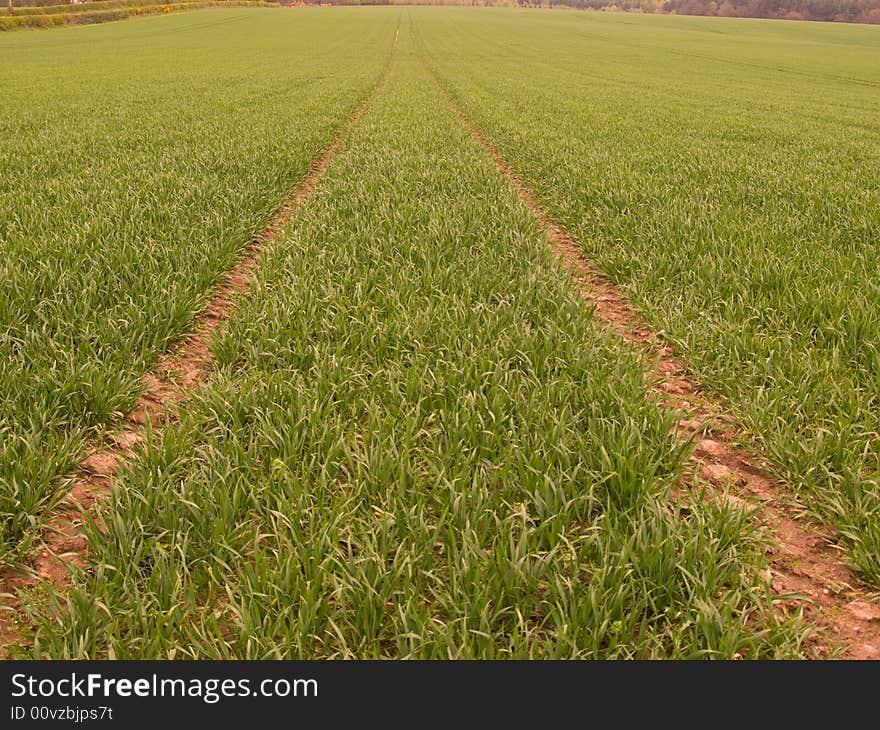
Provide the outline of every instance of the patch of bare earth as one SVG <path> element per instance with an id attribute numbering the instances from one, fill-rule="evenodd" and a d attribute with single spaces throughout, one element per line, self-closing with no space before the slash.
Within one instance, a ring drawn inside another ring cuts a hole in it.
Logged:
<path id="1" fill-rule="evenodd" d="M 320 177 L 348 134 L 387 79 L 393 60 L 393 53 L 382 75 L 312 166 L 300 185 L 264 230 L 246 246 L 237 265 L 225 274 L 202 312 L 195 320 L 193 330 L 142 379 L 142 394 L 136 406 L 115 432 L 109 433 L 93 446 L 71 481 L 69 492 L 49 517 L 43 529 L 41 550 L 34 556 L 29 570 L 10 571 L 0 576 L 0 659 L 11 657 L 11 646 L 23 644 L 25 618 L 21 615 L 19 593 L 45 581 L 62 588 L 70 583 L 70 566 L 87 566 L 88 546 L 82 531 L 83 515 L 109 495 L 111 479 L 135 454 L 144 443 L 148 426 L 154 432 L 176 417 L 177 407 L 197 388 L 208 380 L 213 360 L 210 343 L 231 316 L 236 301 L 248 292 L 262 255 L 273 240 L 285 227 L 295 210 L 312 195 Z"/>
<path id="2" fill-rule="evenodd" d="M 880 605 L 840 559 L 841 552 L 830 531 L 823 532 L 803 523 L 788 508 L 792 491 L 767 471 L 765 463 L 735 442 L 746 440 L 731 428 L 712 426 L 722 405 L 713 401 L 687 373 L 681 361 L 659 335 L 647 327 L 608 278 L 590 266 L 578 244 L 543 212 L 536 198 L 487 139 L 482 136 L 428 68 L 442 96 L 475 141 L 491 156 L 499 170 L 508 178 L 547 234 L 557 256 L 573 277 L 583 297 L 595 305 L 596 316 L 615 333 L 638 347 L 652 367 L 653 391 L 661 405 L 683 414 L 676 433 L 683 440 L 695 437 L 697 444 L 689 466 L 718 497 L 744 505 L 767 533 L 771 543 L 765 577 L 777 599 L 774 604 L 783 618 L 798 610 L 820 630 L 814 646 L 820 655 L 839 649 L 842 657 L 853 659 L 880 659 Z"/>

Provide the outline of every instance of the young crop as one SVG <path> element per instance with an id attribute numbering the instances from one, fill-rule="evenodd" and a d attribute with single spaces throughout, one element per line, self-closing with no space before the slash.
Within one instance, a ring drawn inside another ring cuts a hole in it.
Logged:
<path id="1" fill-rule="evenodd" d="M 581 243 L 590 261 L 618 282 L 652 326 L 674 344 L 703 386 L 721 396 L 801 504 L 836 527 L 854 565 L 870 583 L 880 584 L 880 253 L 880 103 L 879 30 L 875 28 L 669 17 L 611 17 L 570 13 L 516 14 L 457 11 L 412 11 L 429 61 L 460 105 L 540 198 L 543 207 Z"/>
<path id="2" fill-rule="evenodd" d="M 90 527 L 93 571 L 79 574 L 76 587 L 44 614 L 35 654 L 59 657 L 413 657 L 434 658 L 795 656 L 799 648 L 794 627 L 775 622 L 767 591 L 756 577 L 761 560 L 746 513 L 725 505 L 669 494 L 681 477 L 685 449 L 669 434 L 673 419 L 649 401 L 642 365 L 592 322 L 590 310 L 550 257 L 546 238 L 511 186 L 448 109 L 413 52 L 412 37 L 405 22 L 391 75 L 326 172 L 317 190 L 264 257 L 254 285 L 215 346 L 217 375 L 117 482 L 101 528 Z"/>
<path id="3" fill-rule="evenodd" d="M 0 38 L 0 312 L 0 568 L 14 563 L 37 535 L 44 515 L 66 491 L 66 480 L 91 436 L 132 408 L 143 373 L 190 325 L 211 286 L 279 207 L 378 76 L 390 50 L 389 37 L 396 17 L 381 12 L 365 17 L 343 10 L 331 19 L 314 11 L 272 15 L 239 9 L 152 20 L 132 24 Z"/>

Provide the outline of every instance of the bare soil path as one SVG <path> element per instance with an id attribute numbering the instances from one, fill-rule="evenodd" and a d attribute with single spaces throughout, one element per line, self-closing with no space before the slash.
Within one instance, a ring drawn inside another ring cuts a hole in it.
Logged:
<path id="1" fill-rule="evenodd" d="M 658 334 L 647 328 L 624 297 L 607 278 L 590 266 L 577 242 L 545 214 L 532 191 L 527 188 L 500 153 L 473 125 L 422 58 L 422 62 L 449 106 L 473 138 L 493 160 L 498 168 L 509 180 L 545 231 L 559 260 L 572 275 L 582 296 L 595 305 L 596 316 L 612 331 L 637 347 L 652 370 L 653 392 L 661 405 L 683 414 L 676 433 L 681 440 L 696 439 L 696 449 L 691 458 L 691 469 L 718 497 L 746 505 L 770 538 L 769 567 L 764 576 L 772 588 L 779 614 L 785 616 L 800 609 L 805 619 L 819 628 L 815 649 L 821 654 L 836 654 L 848 659 L 880 659 L 880 603 L 873 601 L 870 592 L 840 559 L 842 554 L 830 532 L 822 532 L 807 525 L 789 509 L 791 491 L 769 473 L 766 462 L 736 443 L 749 440 L 730 427 L 716 427 L 717 415 L 724 407 L 711 399 L 687 373 L 680 359 Z"/>

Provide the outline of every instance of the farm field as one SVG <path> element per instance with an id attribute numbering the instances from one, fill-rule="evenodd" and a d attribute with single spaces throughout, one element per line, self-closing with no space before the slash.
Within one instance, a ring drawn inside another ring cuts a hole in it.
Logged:
<path id="1" fill-rule="evenodd" d="M 0 306 L 0 565 L 12 563 L 39 531 L 43 516 L 64 492 L 64 480 L 90 435 L 133 408 L 144 370 L 187 328 L 219 274 L 232 266 L 244 243 L 262 228 L 357 104 L 387 60 L 393 19 L 380 15 L 328 25 L 313 16 L 302 19 L 238 10 L 162 18 L 160 28 L 152 20 L 134 21 L 108 29 L 95 27 L 0 37 L 0 62 L 5 70 L 0 95 L 0 235 L 2 239 Z M 234 55 L 235 63 L 217 64 L 219 53 Z"/>
<path id="2" fill-rule="evenodd" d="M 782 561 L 772 521 L 738 489 L 737 472 L 710 482 L 695 468 L 694 445 L 679 429 L 689 407 L 657 399 L 651 351 L 621 339 L 587 291 L 590 281 L 556 261 L 548 218 L 560 225 L 591 266 L 609 278 L 659 340 L 671 344 L 713 409 L 706 428 L 777 476 L 776 509 L 841 565 L 833 611 L 871 614 L 871 593 L 880 583 L 878 458 L 877 144 L 880 29 L 769 22 L 484 9 L 408 8 L 213 9 L 125 23 L 0 37 L 0 158 L 2 513 L 4 575 L 20 574 L 47 545 L 65 495 L 82 480 L 84 458 L 134 426 L 138 438 L 83 526 L 85 544 L 62 578 L 44 571 L 5 602 L 7 651 L 37 658 L 791 658 L 845 652 L 831 610 L 772 581 Z M 206 369 L 158 421 L 132 425 L 130 418 L 165 362 L 197 325 L 207 332 Z M 256 241 L 262 246 L 230 308 L 208 320 L 219 286 Z"/>
<path id="3" fill-rule="evenodd" d="M 875 28 L 782 22 L 664 17 L 615 19 L 550 14 L 540 23 L 523 24 L 513 15 L 487 25 L 479 14 L 457 13 L 418 26 L 427 56 L 456 100 L 537 195 L 551 217 L 562 224 L 583 247 L 589 260 L 618 284 L 651 326 L 676 346 L 701 385 L 717 394 L 795 494 L 798 504 L 836 526 L 851 561 L 872 585 L 880 586 L 880 158 L 880 32 Z"/>

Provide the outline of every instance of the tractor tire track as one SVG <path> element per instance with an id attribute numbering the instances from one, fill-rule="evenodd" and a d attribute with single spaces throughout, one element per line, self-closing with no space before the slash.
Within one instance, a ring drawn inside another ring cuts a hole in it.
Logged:
<path id="1" fill-rule="evenodd" d="M 248 293 L 263 255 L 294 214 L 312 195 L 322 174 L 352 129 L 383 86 L 392 68 L 398 41 L 396 32 L 392 50 L 382 74 L 310 168 L 300 184 L 269 223 L 243 250 L 237 265 L 226 273 L 211 295 L 206 307 L 195 319 L 191 331 L 141 379 L 142 393 L 135 407 L 124 419 L 120 428 L 106 434 L 80 463 L 68 492 L 43 527 L 42 546 L 33 559 L 31 569 L 10 571 L 0 576 L 0 659 L 11 657 L 10 646 L 21 644 L 24 634 L 19 592 L 47 581 L 59 589 L 70 584 L 70 566 L 86 567 L 88 547 L 82 528 L 84 514 L 109 495 L 112 478 L 130 461 L 144 444 L 148 430 L 154 432 L 175 420 L 178 405 L 209 379 L 213 362 L 211 342 L 232 315 L 237 300 Z"/>
<path id="2" fill-rule="evenodd" d="M 861 586 L 858 577 L 839 560 L 841 553 L 832 535 L 809 528 L 785 504 L 792 491 L 769 473 L 767 463 L 736 444 L 739 435 L 732 429 L 711 430 L 709 425 L 720 408 L 687 374 L 684 365 L 667 344 L 643 322 L 612 282 L 590 265 L 577 242 L 544 213 L 534 194 L 521 180 L 499 152 L 476 128 L 443 86 L 422 55 L 421 62 L 448 105 L 477 144 L 481 146 L 514 187 L 549 239 L 556 255 L 575 280 L 581 295 L 595 306 L 595 316 L 617 335 L 636 346 L 652 369 L 652 391 L 662 406 L 684 414 L 675 433 L 681 441 L 696 440 L 696 448 L 687 467 L 702 485 L 709 484 L 714 495 L 747 508 L 769 537 L 769 567 L 763 575 L 775 596 L 774 604 L 779 614 L 785 618 L 801 610 L 805 619 L 821 629 L 812 644 L 819 655 L 836 654 L 848 659 L 880 659 L 880 604 L 871 601 L 870 591 Z"/>

